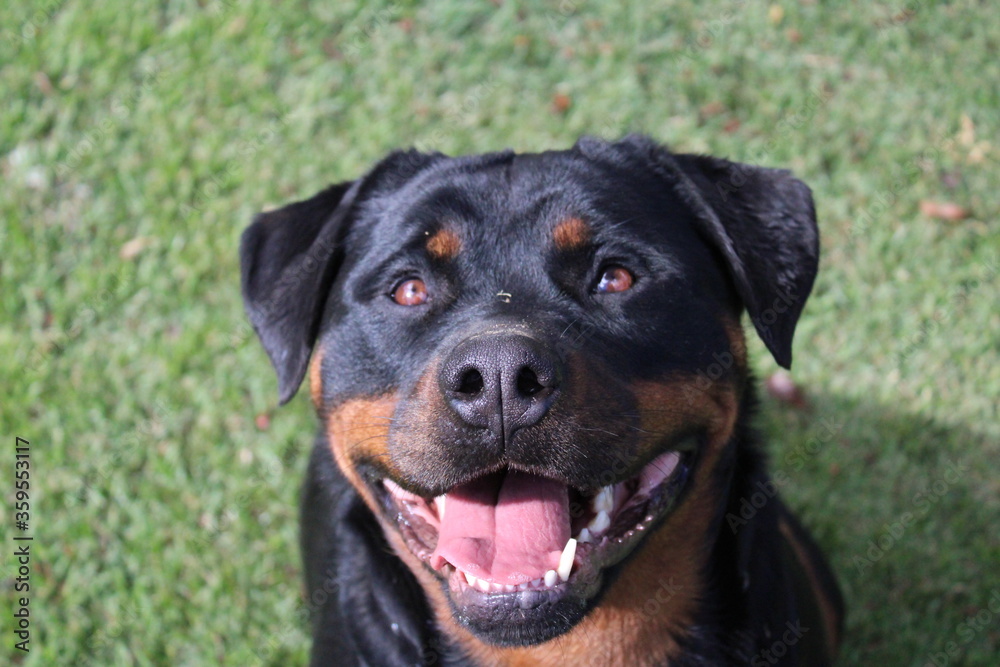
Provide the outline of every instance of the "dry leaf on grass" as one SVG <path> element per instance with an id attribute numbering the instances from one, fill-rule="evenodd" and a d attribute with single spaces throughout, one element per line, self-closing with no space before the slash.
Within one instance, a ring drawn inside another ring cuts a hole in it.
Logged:
<path id="1" fill-rule="evenodd" d="M 136 257 L 151 244 L 151 239 L 147 237 L 136 237 L 123 244 L 119 253 L 120 258 L 124 260 L 131 260 Z"/>
<path id="2" fill-rule="evenodd" d="M 940 202 L 928 200 L 922 200 L 919 205 L 921 213 L 925 216 L 930 218 L 952 222 L 959 221 L 969 217 L 970 213 L 968 209 L 960 205 L 953 202 Z"/>

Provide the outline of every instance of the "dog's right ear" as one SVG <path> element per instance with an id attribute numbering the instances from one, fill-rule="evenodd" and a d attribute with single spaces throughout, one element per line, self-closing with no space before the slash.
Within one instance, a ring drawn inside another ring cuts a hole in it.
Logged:
<path id="1" fill-rule="evenodd" d="M 240 247 L 241 279 L 244 304 L 248 317 L 270 358 L 278 377 L 280 402 L 285 403 L 295 394 L 305 374 L 325 303 L 325 298 L 337 268 L 341 234 L 360 185 L 360 180 L 333 185 L 310 198 L 270 212 L 258 214 L 243 234 Z"/>
<path id="2" fill-rule="evenodd" d="M 240 254 L 242 291 L 246 312 L 274 367 L 278 377 L 280 402 L 284 404 L 294 396 L 306 372 L 313 347 L 316 340 L 330 289 L 345 252 L 343 243 L 357 204 L 377 187 L 390 188 L 399 187 L 419 171 L 441 156 L 401 150 L 388 156 L 363 178 L 331 186 L 309 199 L 258 215 L 242 235 Z"/>

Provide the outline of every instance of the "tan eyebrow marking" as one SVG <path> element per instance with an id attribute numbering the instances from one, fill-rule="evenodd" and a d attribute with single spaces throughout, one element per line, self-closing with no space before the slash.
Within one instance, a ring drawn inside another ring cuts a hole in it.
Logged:
<path id="1" fill-rule="evenodd" d="M 461 248 L 461 240 L 455 232 L 448 229 L 441 229 L 431 235 L 426 244 L 426 248 L 432 257 L 439 260 L 449 260 L 454 258 L 459 252 Z"/>
<path id="2" fill-rule="evenodd" d="M 585 245 L 591 239 L 591 229 L 587 223 L 578 217 L 570 217 L 563 220 L 555 226 L 552 234 L 556 247 L 561 250 L 570 250 L 579 248 Z"/>

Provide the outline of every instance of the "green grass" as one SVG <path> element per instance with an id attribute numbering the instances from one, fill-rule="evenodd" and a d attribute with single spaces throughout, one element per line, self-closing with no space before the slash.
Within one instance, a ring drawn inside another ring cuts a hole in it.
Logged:
<path id="1" fill-rule="evenodd" d="M 615 137 L 641 130 L 677 148 L 794 169 L 814 189 L 824 242 L 821 273 L 797 334 L 794 376 L 811 400 L 811 413 L 766 400 L 761 423 L 771 439 L 776 467 L 790 474 L 782 492 L 816 532 L 840 577 L 850 609 L 843 665 L 923 665 L 955 642 L 951 665 L 993 665 L 1000 650 L 1000 616 L 986 607 L 1000 587 L 1000 418 L 1000 199 L 1000 58 L 1000 17 L 985 3 L 783 3 L 783 12 L 746 2 L 640 3 L 624 10 L 615 2 L 270 3 L 234 0 L 106 3 L 55 0 L 46 10 L 8 3 L 0 12 L 0 176 L 0 305 L 0 421 L 5 439 L 3 551 L 12 551 L 10 510 L 14 436 L 26 437 L 32 445 L 32 651 L 12 651 L 13 558 L 3 559 L 3 652 L 24 665 L 302 664 L 309 636 L 298 615 L 297 493 L 314 428 L 307 399 L 276 411 L 276 384 L 263 352 L 245 324 L 238 289 L 237 242 L 252 213 L 357 175 L 387 150 L 407 145 L 453 153 L 569 146 L 582 132 Z M 919 210 L 923 200 L 954 201 L 971 212 L 958 223 L 932 219 Z M 760 343 L 751 348 L 761 378 L 775 369 Z M 893 544 L 864 567 L 870 540 Z M 571 101 L 565 113 L 554 110 L 556 94 Z"/>

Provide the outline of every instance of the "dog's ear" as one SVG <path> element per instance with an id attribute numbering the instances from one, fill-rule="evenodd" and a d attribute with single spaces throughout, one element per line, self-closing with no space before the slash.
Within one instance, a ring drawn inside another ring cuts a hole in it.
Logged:
<path id="1" fill-rule="evenodd" d="M 695 210 L 703 231 L 725 260 L 738 292 L 758 333 L 778 363 L 787 369 L 791 364 L 794 329 L 814 282 L 818 267 L 819 237 L 813 201 L 809 188 L 786 171 L 751 166 L 705 156 L 680 154 L 661 156 L 660 164 L 673 164 L 678 193 Z"/>
<path id="2" fill-rule="evenodd" d="M 295 394 L 304 376 L 325 304 L 325 298 L 339 262 L 338 254 L 341 232 L 356 194 L 359 181 L 334 184 L 311 198 L 257 216 L 243 234 L 240 247 L 241 279 L 244 304 L 248 317 L 269 356 L 278 376 L 280 401 L 284 404 Z"/>
<path id="3" fill-rule="evenodd" d="M 333 185 L 310 198 L 257 216 L 243 234 L 240 247 L 241 281 L 245 310 L 277 373 L 280 401 L 283 405 L 294 396 L 306 372 L 313 345 L 316 340 L 330 289 L 345 253 L 343 242 L 355 211 L 355 205 L 378 188 L 392 189 L 398 187 L 439 156 L 409 151 L 392 154 L 379 163 L 368 175 L 358 180 Z"/>

